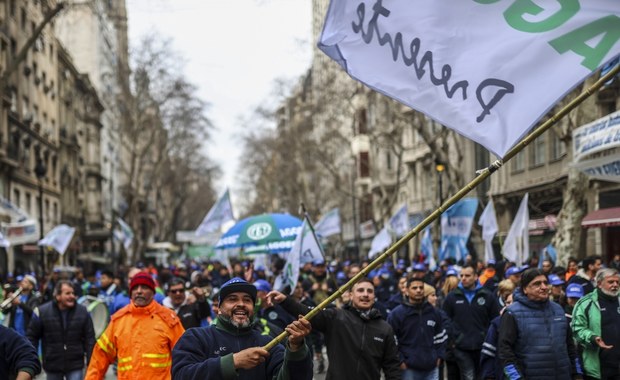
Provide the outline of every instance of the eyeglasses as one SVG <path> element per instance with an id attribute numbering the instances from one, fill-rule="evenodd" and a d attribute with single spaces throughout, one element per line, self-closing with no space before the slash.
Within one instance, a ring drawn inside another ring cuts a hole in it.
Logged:
<path id="1" fill-rule="evenodd" d="M 185 289 L 170 289 L 169 292 L 173 294 L 177 294 L 184 293 L 185 291 Z"/>

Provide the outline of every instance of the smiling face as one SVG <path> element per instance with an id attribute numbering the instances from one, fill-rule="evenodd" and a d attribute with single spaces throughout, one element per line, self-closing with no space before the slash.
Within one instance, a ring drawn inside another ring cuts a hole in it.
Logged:
<path id="1" fill-rule="evenodd" d="M 219 315 L 221 315 L 229 318 L 234 327 L 241 328 L 248 327 L 252 320 L 254 313 L 254 302 L 248 293 L 240 292 L 236 292 L 228 295 L 223 299 L 219 305 Z"/>
<path id="2" fill-rule="evenodd" d="M 375 300 L 375 293 L 374 286 L 370 282 L 364 281 L 353 285 L 350 293 L 352 305 L 357 309 L 364 311 L 371 309 L 374 304 Z"/>
<path id="3" fill-rule="evenodd" d="M 144 285 L 137 285 L 132 289 L 131 293 L 131 297 L 132 301 L 136 307 L 143 307 L 147 306 L 152 302 L 154 295 L 154 290 Z"/>
<path id="4" fill-rule="evenodd" d="M 58 293 L 55 297 L 58 304 L 59 309 L 64 310 L 72 308 L 75 306 L 76 298 L 73 286 L 63 283 Z"/>

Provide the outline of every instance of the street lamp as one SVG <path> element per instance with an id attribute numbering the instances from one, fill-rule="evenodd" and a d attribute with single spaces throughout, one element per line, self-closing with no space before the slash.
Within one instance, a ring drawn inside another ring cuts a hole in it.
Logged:
<path id="1" fill-rule="evenodd" d="M 39 200 L 39 217 L 40 239 L 44 239 L 44 230 L 43 207 L 43 180 L 46 174 L 46 167 L 40 154 L 36 157 L 36 164 L 34 170 L 36 176 L 38 180 Z M 45 258 L 44 247 L 40 245 L 39 249 L 40 253 L 40 261 L 41 275 L 43 279 L 45 272 Z"/>
<path id="2" fill-rule="evenodd" d="M 440 163 L 436 163 L 436 170 L 438 174 L 438 184 L 439 200 L 440 206 L 443 204 L 444 200 L 443 201 L 442 181 L 442 176 L 445 169 L 444 165 Z"/>

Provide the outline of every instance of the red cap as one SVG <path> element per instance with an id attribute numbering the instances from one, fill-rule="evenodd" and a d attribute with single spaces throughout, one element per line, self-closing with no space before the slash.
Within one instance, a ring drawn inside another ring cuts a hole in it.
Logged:
<path id="1" fill-rule="evenodd" d="M 130 286 L 130 294 L 135 287 L 139 285 L 143 285 L 148 287 L 154 291 L 155 291 L 155 283 L 153 279 L 149 274 L 144 272 L 140 272 L 135 275 L 134 276 L 131 281 Z"/>

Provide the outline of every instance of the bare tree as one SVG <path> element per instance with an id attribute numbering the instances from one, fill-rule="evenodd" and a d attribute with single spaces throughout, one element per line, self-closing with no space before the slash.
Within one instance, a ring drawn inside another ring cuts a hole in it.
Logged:
<path id="1" fill-rule="evenodd" d="M 189 83 L 182 74 L 181 59 L 172 51 L 170 42 L 155 35 L 145 37 L 133 56 L 133 72 L 122 85 L 119 107 L 124 120 L 120 130 L 123 157 L 121 169 L 126 179 L 121 189 L 127 207 L 123 217 L 137 232 L 133 252 L 140 254 L 143 250 L 148 236 L 158 239 L 173 239 L 175 231 L 200 221 L 188 201 L 195 200 L 197 194 L 201 194 L 206 202 L 212 204 L 214 200 L 213 182 L 219 171 L 203 152 L 204 144 L 208 139 L 212 126 L 205 114 L 207 104 L 197 97 L 195 86 Z"/>

